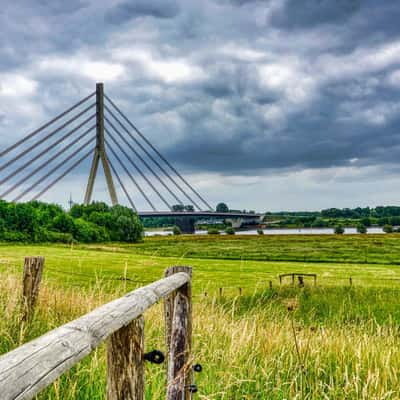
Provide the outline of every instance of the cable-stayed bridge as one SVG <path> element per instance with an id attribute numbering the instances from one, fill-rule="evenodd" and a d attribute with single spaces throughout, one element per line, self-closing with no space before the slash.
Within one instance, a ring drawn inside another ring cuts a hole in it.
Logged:
<path id="1" fill-rule="evenodd" d="M 66 176 L 73 173 L 85 160 L 92 158 L 88 180 L 83 202 L 88 205 L 92 200 L 93 191 L 99 164 L 102 165 L 112 205 L 118 204 L 118 195 L 114 181 L 115 179 L 130 205 L 141 218 L 163 216 L 175 217 L 178 223 L 185 232 L 194 230 L 194 218 L 221 218 L 239 221 L 259 219 L 260 215 L 252 213 L 217 213 L 203 197 L 138 129 L 112 99 L 105 94 L 103 83 L 97 83 L 95 91 L 61 113 L 51 120 L 0 152 L 0 198 L 17 202 L 24 200 L 38 200 Z M 135 189 L 136 195 L 141 195 L 151 211 L 141 211 L 136 208 L 133 192 L 126 187 L 126 179 Z M 155 200 L 164 207 L 165 211 L 157 209 Z M 186 204 L 191 206 L 189 210 L 179 211 Z"/>

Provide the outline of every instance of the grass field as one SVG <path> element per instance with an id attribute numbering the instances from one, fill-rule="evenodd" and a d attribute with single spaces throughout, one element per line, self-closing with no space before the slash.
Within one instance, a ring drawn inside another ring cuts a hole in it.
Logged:
<path id="1" fill-rule="evenodd" d="M 195 397 L 204 399 L 400 399 L 400 265 L 400 236 L 392 235 L 371 236 L 204 237 L 153 238 L 136 245 L 58 246 L 0 245 L 0 307 L 3 317 L 0 321 L 0 352 L 4 353 L 24 342 L 85 313 L 97 306 L 143 284 L 160 278 L 167 266 L 179 264 L 192 265 L 194 269 L 194 359 L 203 364 L 204 370 L 196 379 L 200 391 Z M 105 349 L 100 348 L 55 383 L 38 398 L 43 399 L 103 399 L 105 391 Z M 23 258 L 27 255 L 45 255 L 46 263 L 38 311 L 31 328 L 24 336 L 20 333 L 18 322 L 18 296 Z M 146 312 L 146 349 L 163 348 L 163 321 L 161 304 Z M 162 366 L 146 366 L 146 399 L 163 399 L 165 383 Z M 280 272 L 314 272 L 318 274 L 318 287 L 308 285 L 302 289 L 285 285 L 279 287 L 277 278 Z M 362 260 L 360 248 L 367 248 L 369 256 Z M 243 287 L 243 296 L 238 296 L 238 287 Z M 348 276 L 353 278 L 353 286 L 349 287 Z M 268 280 L 273 280 L 273 290 L 269 289 Z M 219 287 L 224 287 L 223 296 L 219 296 Z M 120 281 L 124 275 L 131 280 Z"/>

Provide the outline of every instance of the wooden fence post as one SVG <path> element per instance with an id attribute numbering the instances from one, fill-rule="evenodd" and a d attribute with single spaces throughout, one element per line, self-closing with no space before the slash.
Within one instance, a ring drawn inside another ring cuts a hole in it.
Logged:
<path id="1" fill-rule="evenodd" d="M 140 316 L 111 335 L 107 344 L 107 400 L 144 400 L 144 317 Z"/>
<path id="2" fill-rule="evenodd" d="M 272 291 L 273 285 L 273 284 L 271 280 L 269 282 L 269 287 Z"/>
<path id="3" fill-rule="evenodd" d="M 187 380 L 188 372 L 191 368 L 188 359 L 186 351 L 187 347 L 187 339 L 188 315 L 189 303 L 188 298 L 180 293 L 175 296 L 170 346 L 170 350 L 168 358 L 168 363 L 167 380 L 168 384 L 167 389 L 167 400 L 179 400 L 189 398 L 185 396 L 186 386 L 188 386 L 191 382 Z"/>
<path id="4" fill-rule="evenodd" d="M 175 305 L 175 299 L 179 293 L 180 294 L 187 299 L 186 326 L 185 340 L 184 363 L 185 367 L 184 374 L 184 386 L 186 386 L 184 397 L 179 398 L 179 400 L 190 400 L 190 393 L 187 387 L 192 381 L 192 368 L 188 367 L 188 363 L 191 361 L 190 358 L 192 346 L 192 293 L 191 282 L 187 283 L 165 298 L 164 306 L 165 316 L 165 334 L 167 354 L 167 374 L 168 380 L 170 376 L 169 371 L 173 371 L 173 366 L 169 364 L 171 363 L 172 333 Z M 165 272 L 165 278 L 179 272 L 186 272 L 191 278 L 192 274 L 192 268 L 188 266 L 175 266 L 168 268 Z M 168 390 L 167 393 L 169 392 L 170 381 L 168 381 Z"/>
<path id="5" fill-rule="evenodd" d="M 223 293 L 223 289 L 221 286 L 219 289 L 219 296 L 222 297 Z"/>
<path id="6" fill-rule="evenodd" d="M 37 300 L 39 292 L 40 281 L 41 281 L 44 264 L 44 257 L 25 257 L 24 265 L 23 278 L 22 306 L 22 322 L 29 322 L 33 318 L 35 307 Z"/>

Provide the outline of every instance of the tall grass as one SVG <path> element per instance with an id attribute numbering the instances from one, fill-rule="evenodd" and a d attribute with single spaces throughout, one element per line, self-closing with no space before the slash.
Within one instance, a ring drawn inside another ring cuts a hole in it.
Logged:
<path id="1" fill-rule="evenodd" d="M 205 298 L 194 296 L 194 360 L 203 364 L 203 372 L 195 378 L 199 388 L 198 399 L 400 399 L 400 314 L 395 312 L 400 306 L 400 292 L 394 289 L 329 287 L 300 289 L 288 287 L 276 290 L 259 290 L 250 295 Z M 37 311 L 31 326 L 23 335 L 19 328 L 19 307 L 20 277 L 12 273 L 0 273 L 0 352 L 4 353 L 21 344 L 81 315 L 106 302 L 123 294 L 126 289 L 123 284 L 111 287 L 105 282 L 99 281 L 85 288 L 62 288 L 46 281 L 42 285 Z M 104 347 L 100 347 L 41 394 L 37 399 L 104 399 L 106 370 Z M 160 303 L 146 312 L 146 351 L 155 348 L 164 349 L 162 308 Z M 165 377 L 163 366 L 146 365 L 146 399 L 159 399 L 164 397 Z"/>

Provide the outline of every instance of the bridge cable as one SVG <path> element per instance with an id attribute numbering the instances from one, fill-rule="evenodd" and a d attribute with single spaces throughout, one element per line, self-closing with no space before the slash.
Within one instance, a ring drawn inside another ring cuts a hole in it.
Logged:
<path id="1" fill-rule="evenodd" d="M 151 202 L 149 198 L 141 189 L 137 182 L 132 176 L 127 168 L 125 168 L 125 165 L 121 160 L 117 154 L 113 149 L 108 141 L 106 141 L 115 158 L 118 160 L 122 167 L 140 191 L 145 198 L 148 203 L 153 210 L 154 211 L 156 211 L 156 209 L 152 202 Z M 158 193 L 157 189 L 152 186 L 151 182 L 149 182 L 147 178 L 133 161 L 127 154 L 122 147 L 110 133 L 106 130 L 107 133 L 109 137 L 110 137 L 120 150 L 130 162 L 137 171 L 139 172 L 143 179 L 145 179 L 157 193 L 163 201 L 165 201 L 163 197 Z M 167 202 L 166 201 L 167 207 L 170 207 Z"/>
<path id="2" fill-rule="evenodd" d="M 0 171 L 1 171 L 10 165 L 38 146 L 63 129 L 71 123 L 83 115 L 93 107 L 97 104 L 93 103 L 75 116 L 48 134 L 46 136 L 35 143 L 27 149 L 18 154 L 16 157 L 10 160 L 1 166 L 0 167 Z M 90 120 L 95 115 L 91 115 L 89 118 L 84 121 L 81 125 L 82 126 Z"/>
<path id="3" fill-rule="evenodd" d="M 153 210 L 154 211 L 156 211 L 155 207 L 151 201 L 145 193 L 129 171 L 125 166 L 124 164 L 117 154 L 111 146 L 109 142 L 106 140 L 108 147 L 113 155 L 117 160 L 127 174 L 130 178 L 136 187 L 140 192 L 150 206 Z M 110 137 L 112 137 L 111 134 Z"/>
<path id="4" fill-rule="evenodd" d="M 72 165 L 63 173 L 57 178 L 53 181 L 45 188 L 30 201 L 32 201 L 36 200 L 46 192 L 52 187 L 59 181 L 75 168 L 82 162 L 90 155 L 92 154 L 95 149 L 96 148 L 91 148 L 87 153 L 78 160 Z"/>
<path id="5" fill-rule="evenodd" d="M 72 141 L 73 142 L 68 143 L 68 147 L 66 147 L 63 148 L 47 160 L 45 161 L 26 176 L 19 180 L 19 181 L 6 191 L 4 193 L 0 194 L 0 198 L 4 198 L 7 195 L 13 191 L 27 180 L 37 173 L 39 171 L 45 167 L 55 159 L 65 152 L 65 150 L 69 147 L 71 147 L 92 131 L 96 126 L 97 125 L 93 125 L 79 136 Z"/>
<path id="6" fill-rule="evenodd" d="M 41 157 L 45 154 L 46 154 L 56 146 L 71 135 L 78 130 L 88 122 L 90 121 L 86 120 L 83 124 L 81 124 L 74 128 L 56 141 L 47 147 L 31 159 L 4 178 L 0 181 L 0 185 L 4 184 L 8 180 L 16 175 L 21 171 Z M 97 126 L 95 125 L 94 125 L 85 132 L 87 132 L 92 129 L 93 129 Z M 91 117 L 94 118 L 95 114 Z M 1 195 L 0 198 L 2 197 Z"/>
<path id="7" fill-rule="evenodd" d="M 89 138 L 86 142 L 60 162 L 43 176 L 32 184 L 29 188 L 25 190 L 14 199 L 11 201 L 15 202 L 17 201 L 32 190 L 34 188 L 60 168 L 73 158 L 76 155 L 84 148 L 87 147 L 94 138 Z"/>
<path id="8" fill-rule="evenodd" d="M 132 209 L 136 212 L 137 212 L 137 210 L 131 198 L 117 172 L 109 158 L 107 157 L 108 162 L 115 176 L 116 176 L 119 183 L 123 190 L 131 205 Z"/>
<path id="9" fill-rule="evenodd" d="M 125 115 L 115 104 L 105 93 L 104 96 L 116 110 L 124 119 L 136 132 L 152 149 L 169 167 L 198 197 L 210 210 L 214 210 L 210 205 L 186 180 L 168 161 L 152 144 L 139 130 Z"/>
<path id="10" fill-rule="evenodd" d="M 0 153 L 0 158 L 2 157 L 17 147 L 37 134 L 63 117 L 81 105 L 91 98 L 91 97 L 95 95 L 95 91 L 88 96 L 83 99 L 48 122 L 37 129 L 23 138 Z"/>
<path id="11" fill-rule="evenodd" d="M 156 193 L 164 203 L 171 211 L 172 207 L 147 177 L 140 169 L 137 165 L 117 141 L 112 134 L 111 134 L 106 130 L 107 133 L 116 144 L 120 150 L 134 167 L 148 184 Z M 127 142 L 125 142 L 125 138 L 117 131 L 116 131 L 121 138 L 130 148 L 130 144 Z M 152 172 L 158 179 L 160 182 L 160 178 L 151 170 Z M 135 153 L 141 159 L 140 155 L 136 153 L 137 152 L 133 149 L 132 149 Z M 152 207 L 155 212 L 156 210 L 153 205 Z"/>
<path id="12" fill-rule="evenodd" d="M 124 142 L 130 149 L 131 151 L 135 153 L 135 154 L 153 175 L 164 187 L 179 204 L 183 205 L 182 201 L 176 196 L 176 195 L 165 183 L 158 175 L 154 170 L 146 161 L 136 150 L 126 139 L 110 120 L 105 115 L 105 119 L 107 122 Z M 162 197 L 158 191 L 149 183 L 157 193 L 160 197 Z M 171 206 L 168 205 L 169 209 L 172 209 Z M 166 204 L 165 200 L 162 201 Z M 127 158 L 129 158 L 128 155 Z"/>
<path id="13" fill-rule="evenodd" d="M 185 197 L 201 211 L 201 209 L 197 203 L 180 187 L 170 175 L 158 162 L 142 145 L 121 122 L 109 108 L 108 108 L 106 104 L 105 107 L 107 110 L 123 129 L 147 155 L 158 167 L 171 181 L 183 194 Z M 182 205 L 183 205 L 181 201 L 178 202 Z M 176 198 L 175 194 L 174 197 Z"/>

